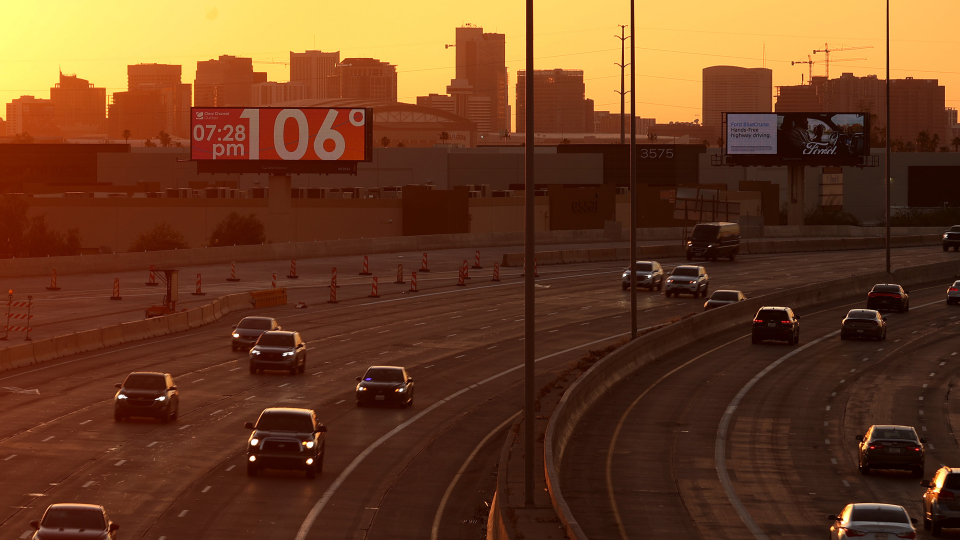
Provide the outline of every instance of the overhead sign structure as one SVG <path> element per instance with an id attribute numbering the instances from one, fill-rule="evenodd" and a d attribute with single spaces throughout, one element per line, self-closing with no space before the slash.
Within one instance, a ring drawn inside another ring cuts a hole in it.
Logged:
<path id="1" fill-rule="evenodd" d="M 202 108 L 191 108 L 191 160 L 198 162 L 198 172 L 238 172 L 283 174 L 294 173 L 355 173 L 357 162 L 372 161 L 372 128 L 373 110 L 368 108 Z"/>
<path id="2" fill-rule="evenodd" d="M 780 165 L 799 164 L 817 166 L 862 165 L 864 157 L 869 155 L 869 115 L 862 113 L 725 113 L 724 153 L 728 164 L 743 165 Z"/>

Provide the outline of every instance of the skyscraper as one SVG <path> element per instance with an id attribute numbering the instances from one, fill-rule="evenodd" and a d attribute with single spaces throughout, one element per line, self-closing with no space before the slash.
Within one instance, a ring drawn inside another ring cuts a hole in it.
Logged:
<path id="1" fill-rule="evenodd" d="M 192 99 L 192 85 L 181 83 L 182 66 L 162 64 L 136 64 L 128 66 L 128 88 L 126 92 L 114 92 L 109 108 L 109 134 L 111 138 L 118 139 L 123 137 L 123 131 L 129 131 L 134 139 L 144 139 L 156 137 L 161 130 L 171 135 L 185 138 L 189 136 L 189 115 Z"/>
<path id="2" fill-rule="evenodd" d="M 308 50 L 303 53 L 290 52 L 290 81 L 303 83 L 306 87 L 306 99 L 321 99 L 329 97 L 326 93 L 326 81 L 327 77 L 334 75 L 336 66 L 340 61 L 340 52 L 325 52 L 314 50 Z"/>
<path id="3" fill-rule="evenodd" d="M 772 82 L 772 70 L 765 68 L 745 68 L 733 66 L 711 66 L 703 69 L 702 82 L 702 122 L 705 128 L 715 130 L 718 135 L 722 120 L 722 112 L 772 112 L 773 87 Z"/>
<path id="4" fill-rule="evenodd" d="M 59 82 L 50 89 L 51 100 L 54 106 L 56 118 L 56 124 L 64 137 L 73 137 L 106 133 L 106 88 L 97 88 L 88 81 L 80 78 L 75 75 L 65 75 L 61 72 Z"/>
<path id="5" fill-rule="evenodd" d="M 534 70 L 535 103 L 535 133 L 593 133 L 593 101 L 585 99 L 584 74 L 582 70 L 551 69 L 553 70 Z M 525 84 L 526 70 L 518 71 L 516 88 L 517 132 L 526 133 L 525 115 L 526 105 Z"/>
<path id="6" fill-rule="evenodd" d="M 6 135 L 11 136 L 27 134 L 34 137 L 44 137 L 59 136 L 60 132 L 56 124 L 55 108 L 51 100 L 35 98 L 34 96 L 22 96 L 6 104 Z"/>
<path id="7" fill-rule="evenodd" d="M 490 102 L 489 121 L 490 131 L 498 131 L 502 129 L 510 130 L 510 112 L 508 106 L 508 75 L 505 63 L 505 35 L 496 33 L 484 33 L 482 27 L 467 25 L 456 29 L 456 80 L 463 81 L 472 88 L 472 94 L 488 97 Z M 465 86 L 465 84 L 452 82 L 451 86 Z"/>
<path id="8" fill-rule="evenodd" d="M 251 106 L 253 99 L 252 85 L 267 81 L 267 72 L 253 72 L 252 59 L 227 55 L 222 55 L 217 59 L 197 62 L 197 68 L 194 89 L 194 105 L 200 107 L 238 107 Z"/>
<path id="9" fill-rule="evenodd" d="M 336 66 L 334 75 L 327 77 L 327 97 L 331 97 L 379 100 L 397 102 L 397 79 L 396 66 L 371 58 L 347 58 Z"/>

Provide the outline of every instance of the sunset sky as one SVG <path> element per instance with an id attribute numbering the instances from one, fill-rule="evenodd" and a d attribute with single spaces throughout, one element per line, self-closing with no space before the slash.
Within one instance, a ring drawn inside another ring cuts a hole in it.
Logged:
<path id="1" fill-rule="evenodd" d="M 399 101 L 415 103 L 417 95 L 443 93 L 454 73 L 454 50 L 443 46 L 454 41 L 454 27 L 473 22 L 487 31 L 506 34 L 511 105 L 515 98 L 516 71 L 524 68 L 524 2 L 500 0 L 478 2 L 374 1 L 312 2 L 277 0 L 234 0 L 223 2 L 168 0 L 160 2 L 38 0 L 29 2 L 3 2 L 4 31 L 0 33 L 0 99 L 4 103 L 24 94 L 47 98 L 60 70 L 87 79 L 110 92 L 126 90 L 126 65 L 136 63 L 183 64 L 183 82 L 193 83 L 197 62 L 229 53 L 262 61 L 289 61 L 289 52 L 315 49 L 341 52 L 341 57 L 372 57 L 398 65 Z M 701 113 L 701 68 L 712 65 L 762 66 L 765 46 L 766 66 L 773 69 L 774 85 L 797 85 L 808 72 L 808 65 L 790 66 L 790 60 L 806 60 L 812 49 L 874 46 L 868 49 L 833 54 L 830 77 L 846 72 L 884 75 L 884 1 L 781 3 L 753 0 L 717 1 L 689 0 L 684 2 L 637 2 L 638 115 L 666 121 L 694 121 Z M 537 68 L 584 69 L 587 97 L 595 100 L 597 110 L 618 110 L 620 43 L 614 36 L 629 19 L 629 3 L 604 0 L 585 2 L 558 0 L 538 3 L 535 29 Z M 920 3 L 892 0 L 892 77 L 936 78 L 946 87 L 948 108 L 960 105 L 960 67 L 955 59 L 960 40 L 953 29 L 960 18 L 960 1 L 942 0 Z M 289 81 L 289 67 L 279 64 L 255 64 L 274 81 Z M 823 62 L 814 65 L 814 75 L 823 75 Z M 842 62 L 842 57 L 866 60 Z"/>

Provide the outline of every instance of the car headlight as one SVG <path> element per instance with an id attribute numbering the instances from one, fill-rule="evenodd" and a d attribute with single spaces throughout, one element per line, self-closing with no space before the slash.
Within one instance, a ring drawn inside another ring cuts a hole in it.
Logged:
<path id="1" fill-rule="evenodd" d="M 129 399 L 127 398 L 129 397 L 124 394 L 121 393 L 117 395 L 117 399 L 124 400 Z"/>
<path id="2" fill-rule="evenodd" d="M 357 390 L 358 391 L 362 392 L 363 391 L 367 391 L 367 388 L 361 385 L 358 385 Z"/>
<path id="3" fill-rule="evenodd" d="M 315 445 L 314 441 L 307 441 L 303 442 L 303 444 L 306 448 L 311 449 L 315 446 Z"/>
<path id="4" fill-rule="evenodd" d="M 234 338 L 238 338 L 241 336 L 237 333 L 232 333 L 232 337 Z"/>
<path id="5" fill-rule="evenodd" d="M 259 443 L 260 442 L 258 438 L 253 438 L 249 440 L 251 446 L 257 446 Z"/>
<path id="6" fill-rule="evenodd" d="M 284 354 L 281 355 L 285 357 L 290 356 L 292 356 L 296 353 L 292 351 L 290 351 L 282 353 Z"/>
<path id="7" fill-rule="evenodd" d="M 155 401 L 162 402 L 166 400 L 166 396 L 160 396 L 156 398 L 155 397 Z"/>
<path id="8" fill-rule="evenodd" d="M 714 246 L 713 244 L 709 244 L 708 247 L 709 248 L 713 248 Z"/>
<path id="9" fill-rule="evenodd" d="M 691 246 L 692 244 L 691 240 L 690 242 L 689 240 L 687 243 L 688 246 Z"/>
<path id="10" fill-rule="evenodd" d="M 398 387 L 400 388 L 396 388 L 395 391 L 396 392 L 402 393 L 405 392 L 405 388 L 403 387 Z"/>
<path id="11" fill-rule="evenodd" d="M 261 354 L 259 350 L 253 349 L 249 352 L 254 355 L 259 355 Z"/>
<path id="12" fill-rule="evenodd" d="M 671 283 L 675 280 L 672 278 L 668 278 L 667 281 L 669 283 Z"/>

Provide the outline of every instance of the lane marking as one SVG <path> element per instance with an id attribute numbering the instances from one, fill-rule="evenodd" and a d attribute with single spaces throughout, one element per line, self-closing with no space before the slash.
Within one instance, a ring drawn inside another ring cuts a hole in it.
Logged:
<path id="1" fill-rule="evenodd" d="M 208 485 L 200 492 L 202 493 L 206 493 L 213 487 Z"/>
<path id="2" fill-rule="evenodd" d="M 228 371 L 236 371 L 242 369 L 241 367 L 236 367 L 238 368 L 231 369 Z"/>
<path id="3" fill-rule="evenodd" d="M 335 405 L 338 405 L 346 401 L 347 400 L 343 399 L 335 403 Z"/>
<path id="4" fill-rule="evenodd" d="M 237 465 L 231 465 L 225 470 L 228 472 L 232 471 L 236 466 Z"/>
<path id="5" fill-rule="evenodd" d="M 344 364 L 345 365 L 349 365 L 354 363 L 357 361 L 353 360 L 355 361 L 351 361 Z"/>
<path id="6" fill-rule="evenodd" d="M 456 356 L 455 359 L 457 359 L 467 356 L 464 354 L 463 354 Z"/>
<path id="7" fill-rule="evenodd" d="M 457 483 L 481 448 L 494 436 L 515 419 L 524 411 L 521 410 L 512 415 L 486 435 L 472 451 L 453 478 L 447 488 L 442 498 L 434 518 L 431 531 L 431 540 L 438 540 L 439 528 L 443 512 L 451 494 Z"/>
<path id="8" fill-rule="evenodd" d="M 420 345 L 424 342 L 420 342 L 412 344 L 412 346 L 415 346 Z"/>
<path id="9" fill-rule="evenodd" d="M 458 334 L 452 334 L 445 337 L 449 338 L 454 337 Z"/>
<path id="10" fill-rule="evenodd" d="M 837 460 L 835 458 L 831 458 L 830 460 L 832 464 L 836 465 L 837 464 Z"/>
<path id="11" fill-rule="evenodd" d="M 4 459 L 3 461 L 7 461 L 16 457 L 17 455 L 15 454 L 13 454 L 5 458 Z"/>
<path id="12" fill-rule="evenodd" d="M 498 346 L 494 345 L 492 346 L 487 348 L 487 350 L 489 350 L 493 349 L 497 347 Z"/>
<path id="13" fill-rule="evenodd" d="M 210 416 L 215 415 L 223 411 L 223 409 L 220 409 L 215 411 L 209 414 L 212 415 Z"/>
<path id="14" fill-rule="evenodd" d="M 43 442 L 47 442 L 55 438 L 55 436 L 50 436 L 40 441 Z"/>
<path id="15" fill-rule="evenodd" d="M 79 425 L 84 425 L 91 422 L 93 420 L 86 420 L 82 422 L 81 421 Z"/>
<path id="16" fill-rule="evenodd" d="M 492 326 L 483 326 L 485 327 L 481 327 L 480 330 L 482 330 L 490 328 Z"/>
<path id="17" fill-rule="evenodd" d="M 257 396 L 248 396 L 250 397 L 243 399 L 245 400 L 249 400 L 254 398 Z"/>
<path id="18" fill-rule="evenodd" d="M 28 530 L 21 534 L 19 538 L 21 539 L 25 539 L 29 537 L 30 535 L 34 533 L 34 530 L 30 529 L 32 530 Z"/>
<path id="19" fill-rule="evenodd" d="M 157 444 L 158 444 L 158 441 L 154 441 L 145 446 L 148 447 L 152 447 Z"/>
<path id="20" fill-rule="evenodd" d="M 418 326 L 427 324 L 424 322 L 420 322 L 422 323 L 417 323 L 413 326 Z"/>
<path id="21" fill-rule="evenodd" d="M 87 488 L 94 484 L 96 482 L 92 481 L 88 481 L 82 485 L 83 488 Z"/>
<path id="22" fill-rule="evenodd" d="M 194 381 L 193 380 L 193 384 L 200 382 L 204 380 L 206 380 L 202 378 Z"/>
<path id="23" fill-rule="evenodd" d="M 183 510 L 179 513 L 178 518 L 182 518 L 188 514 L 189 510 Z"/>
<path id="24" fill-rule="evenodd" d="M 116 466 L 118 466 L 116 467 L 123 465 L 128 460 L 119 460 L 113 465 Z"/>
<path id="25" fill-rule="evenodd" d="M 291 383 L 288 382 L 283 384 L 282 384 L 277 387 L 281 388 L 287 386 Z"/>
<path id="26" fill-rule="evenodd" d="M 844 479 L 843 478 L 842 482 L 845 487 L 850 487 L 850 485 L 848 481 Z"/>
<path id="27" fill-rule="evenodd" d="M 386 333 L 390 331 L 391 330 L 388 329 L 384 330 L 377 333 L 383 334 L 381 333 Z"/>
<path id="28" fill-rule="evenodd" d="M 830 439 L 825 439 L 825 444 L 830 444 Z"/>
<path id="29" fill-rule="evenodd" d="M 183 430 L 188 428 L 192 425 L 188 424 L 183 426 L 182 426 L 177 429 L 179 430 Z"/>

